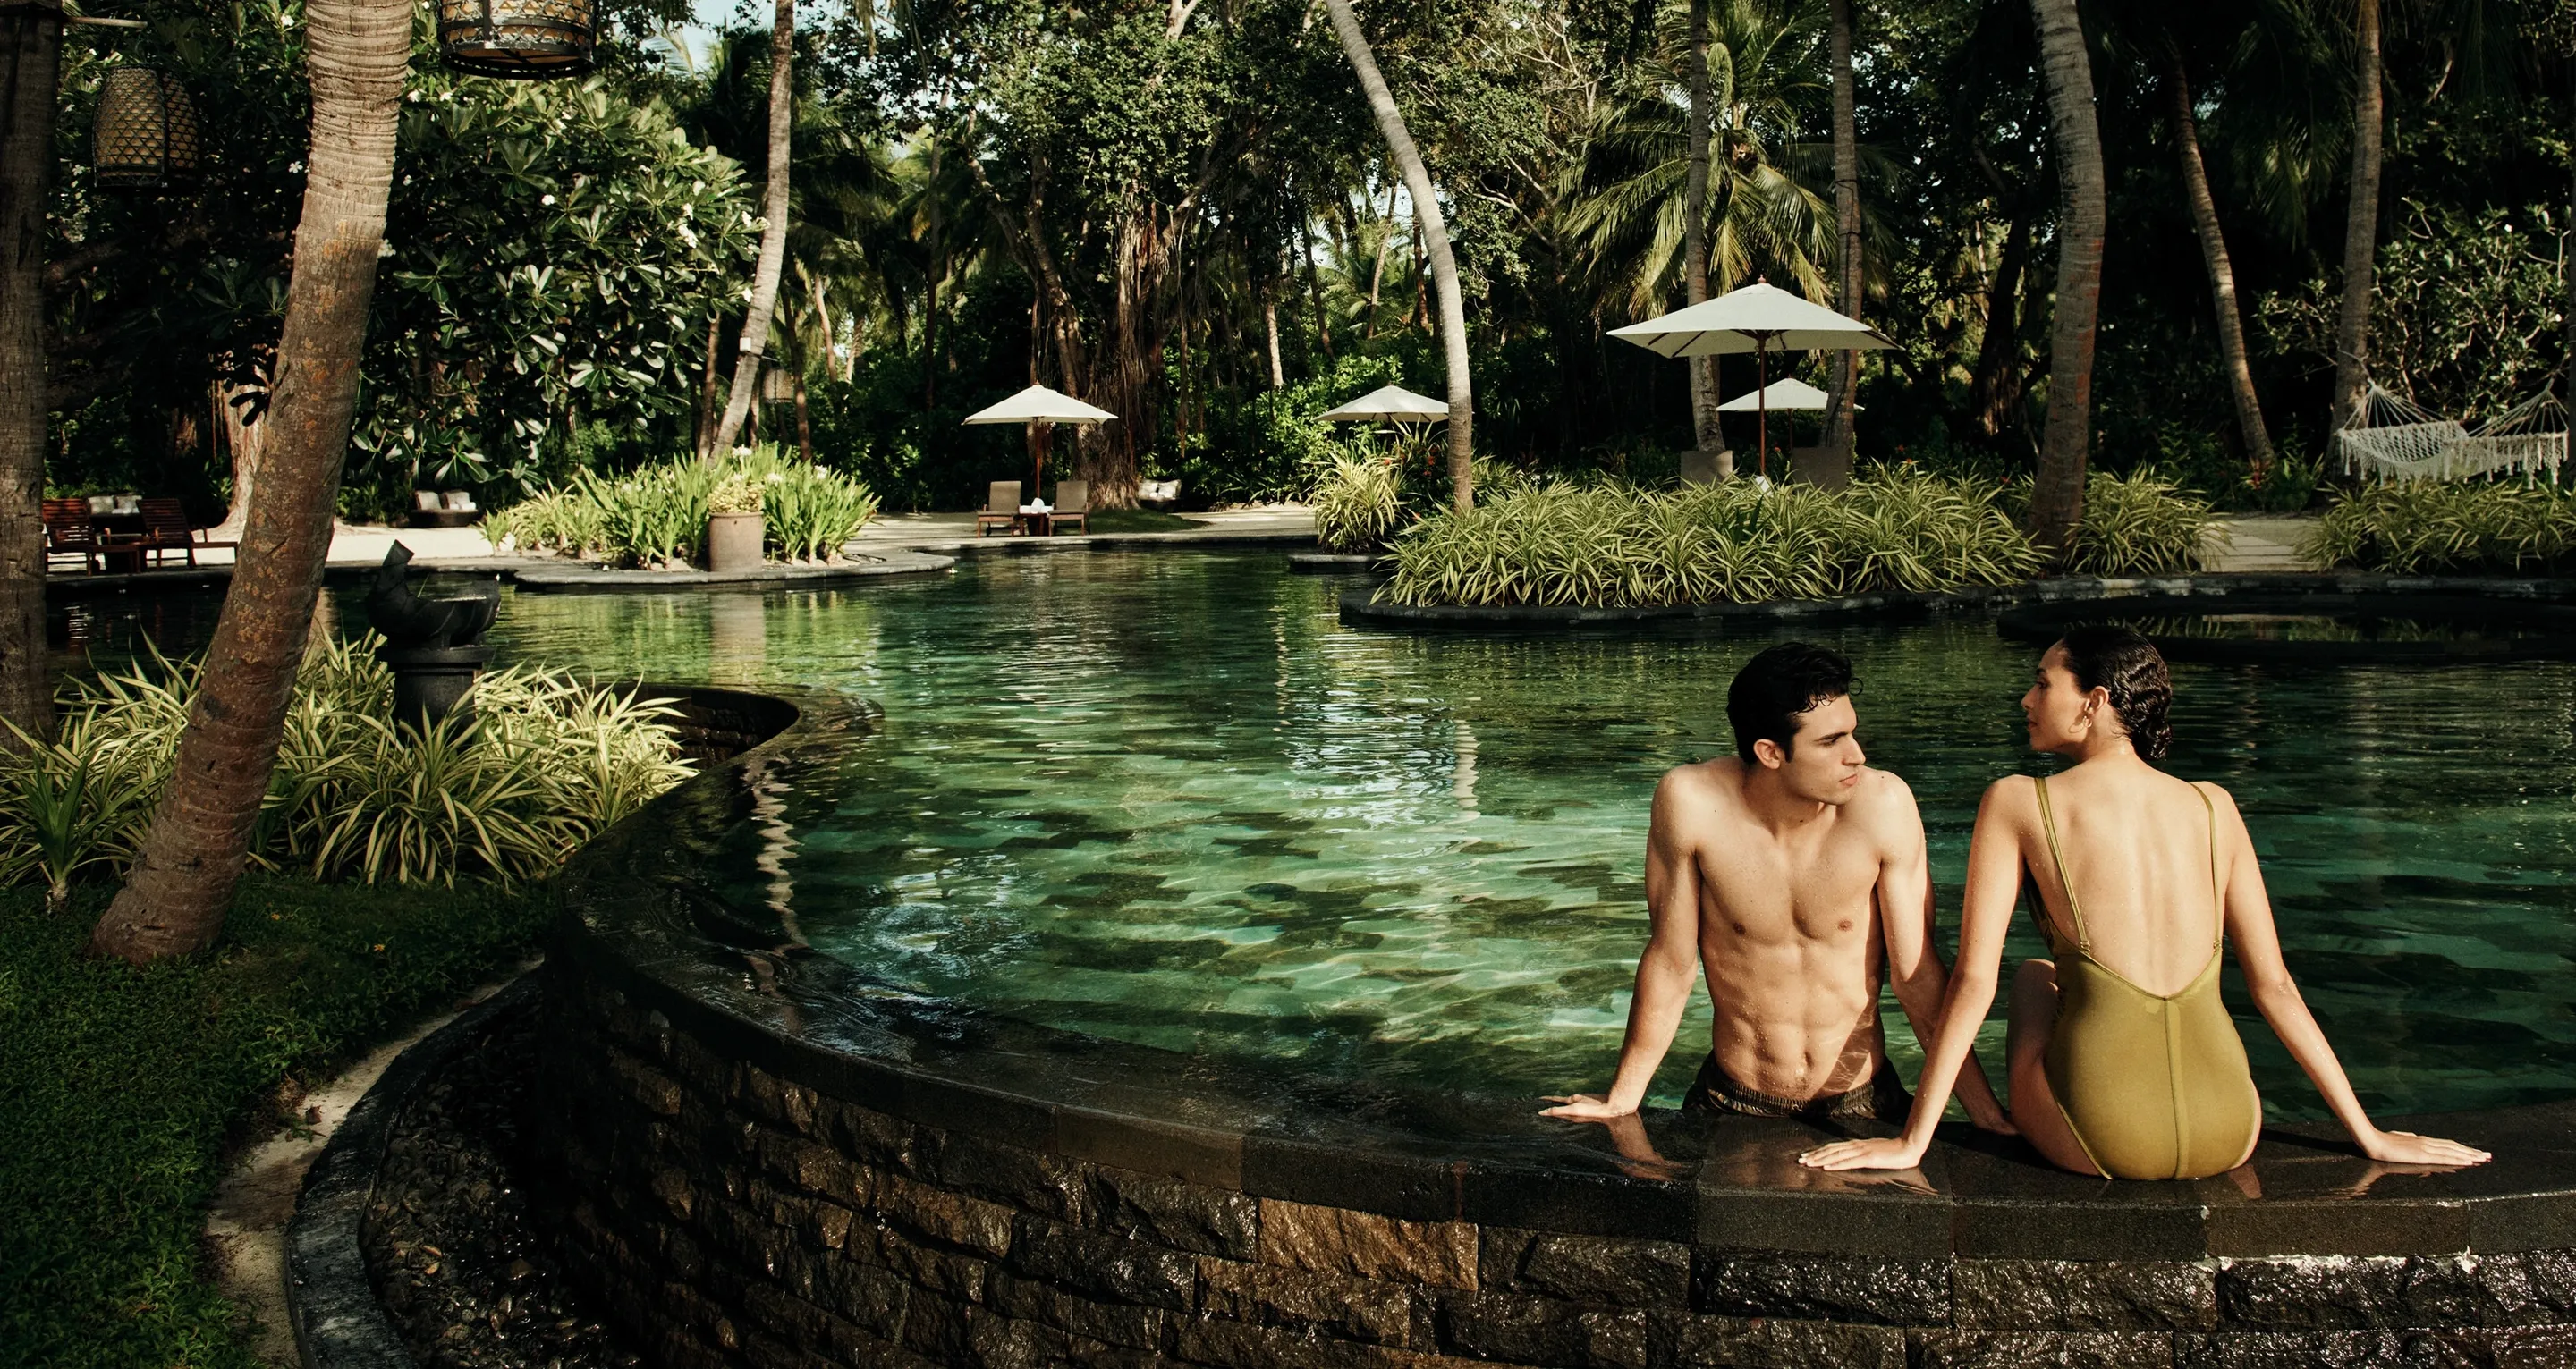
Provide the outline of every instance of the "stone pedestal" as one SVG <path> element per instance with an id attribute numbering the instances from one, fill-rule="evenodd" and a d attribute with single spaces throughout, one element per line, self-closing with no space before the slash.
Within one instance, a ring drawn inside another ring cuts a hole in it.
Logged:
<path id="1" fill-rule="evenodd" d="M 1711 484 L 1733 475 L 1733 453 L 1729 450 L 1696 450 L 1679 453 L 1679 480 L 1682 485 Z"/>
<path id="2" fill-rule="evenodd" d="M 378 658 L 394 672 L 394 719 L 424 729 L 446 717 L 460 705 L 484 665 L 494 656 L 494 648 L 484 645 L 440 647 L 388 647 L 378 649 Z"/>

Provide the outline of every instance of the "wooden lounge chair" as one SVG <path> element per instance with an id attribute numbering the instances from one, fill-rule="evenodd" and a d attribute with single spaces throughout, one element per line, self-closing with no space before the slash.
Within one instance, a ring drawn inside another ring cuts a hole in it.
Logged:
<path id="1" fill-rule="evenodd" d="M 145 529 L 140 551 L 158 565 L 165 556 L 175 553 L 183 554 L 189 567 L 197 566 L 196 552 L 201 549 L 237 547 L 238 542 L 205 540 L 204 529 L 193 528 L 180 500 L 173 498 L 145 498 L 140 502 Z"/>
<path id="2" fill-rule="evenodd" d="M 1065 531 L 1068 522 L 1080 525 L 1080 531 L 1088 534 L 1087 505 L 1088 489 L 1086 481 L 1064 480 L 1057 485 L 1055 506 L 1051 516 L 1051 532 L 1058 533 Z"/>
<path id="3" fill-rule="evenodd" d="M 101 545 L 92 523 L 88 502 L 85 498 L 43 499 L 40 506 L 48 568 L 52 568 L 56 557 L 76 557 L 83 571 L 96 570 Z"/>
<path id="4" fill-rule="evenodd" d="M 986 535 L 988 528 L 998 527 L 1007 532 L 1015 530 L 1018 526 L 1021 483 L 1016 481 L 997 481 L 989 483 L 987 504 L 976 516 L 976 530 L 979 538 Z"/>

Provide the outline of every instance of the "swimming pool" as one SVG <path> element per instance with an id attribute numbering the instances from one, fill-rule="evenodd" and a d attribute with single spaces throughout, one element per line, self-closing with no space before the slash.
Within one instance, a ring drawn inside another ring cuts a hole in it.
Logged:
<path id="1" fill-rule="evenodd" d="M 493 636 L 505 659 L 543 659 L 616 675 L 837 689 L 881 702 L 886 721 L 839 766 L 772 795 L 774 842 L 713 855 L 713 886 L 748 905 L 781 901 L 813 945 L 901 989 L 1041 1024 L 1241 1063 L 1526 1099 L 1608 1083 L 1645 922 L 1641 867 L 1648 798 L 1663 768 L 1730 750 L 1723 686 L 1747 655 L 1793 634 L 1834 643 L 1856 660 L 1863 745 L 1910 781 L 1924 805 L 1944 925 L 1952 924 L 1976 796 L 1989 780 L 2030 766 L 2015 706 L 2032 658 L 1981 615 L 1901 625 L 1835 623 L 1698 638 L 1412 635 L 1343 628 L 1334 611 L 1342 581 L 1292 576 L 1275 554 L 1102 552 L 969 558 L 950 576 L 812 592 L 678 595 L 509 595 Z M 2262 850 L 2292 967 L 2374 1111 L 2446 1111 L 2576 1095 L 2576 665 L 2509 664 L 2304 669 L 2178 665 L 2173 770 L 2232 788 Z M 2229 977 L 2271 1115 L 2314 1118 L 2322 1110 Z M 1656 1093 L 1678 1098 L 1707 1036 L 1704 999 L 1686 1022 Z M 1890 1047 L 1910 1074 L 1917 1053 L 1891 998 Z M 2026 921 L 2015 929 L 2012 958 L 2042 952 Z M 2000 1004 L 1986 1058 L 2000 1061 Z"/>

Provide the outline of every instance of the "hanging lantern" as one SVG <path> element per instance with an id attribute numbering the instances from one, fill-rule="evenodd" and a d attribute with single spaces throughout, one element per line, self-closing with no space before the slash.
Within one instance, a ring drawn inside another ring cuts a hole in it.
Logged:
<path id="1" fill-rule="evenodd" d="M 164 189 L 193 181 L 198 170 L 201 144 L 199 125 L 184 88 L 175 77 L 136 64 L 112 67 L 102 85 L 93 131 L 93 162 L 99 187 L 124 190 Z"/>
<path id="2" fill-rule="evenodd" d="M 771 366 L 764 371 L 760 398 L 765 402 L 780 403 L 792 401 L 795 395 L 796 377 L 791 371 L 781 367 Z"/>
<path id="3" fill-rule="evenodd" d="M 590 0 L 438 0 L 439 38 L 448 66 L 467 73 L 514 79 L 541 79 L 576 76 L 589 72 L 593 63 L 595 31 Z"/>

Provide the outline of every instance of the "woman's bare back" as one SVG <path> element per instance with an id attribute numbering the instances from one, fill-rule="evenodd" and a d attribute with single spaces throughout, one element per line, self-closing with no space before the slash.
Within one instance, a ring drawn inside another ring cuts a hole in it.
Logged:
<path id="1" fill-rule="evenodd" d="M 2206 968 L 2220 936 L 2225 864 L 2213 872 L 2213 814 L 2198 786 L 2148 767 L 2082 765 L 2049 780 L 2048 789 L 2063 865 L 2095 961 L 2153 995 L 2172 995 L 2188 985 Z M 2078 932 L 2043 831 L 2026 832 L 2024 856 L 2059 936 L 2072 944 Z"/>

